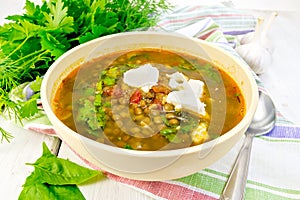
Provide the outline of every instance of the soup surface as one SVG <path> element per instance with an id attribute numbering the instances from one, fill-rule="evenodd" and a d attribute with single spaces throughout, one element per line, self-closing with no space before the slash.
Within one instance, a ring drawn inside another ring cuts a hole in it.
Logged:
<path id="1" fill-rule="evenodd" d="M 227 132 L 242 120 L 245 112 L 245 103 L 241 90 L 233 79 L 221 69 L 215 66 L 210 62 L 190 55 L 158 49 L 142 49 L 130 51 L 124 51 L 102 56 L 92 61 L 83 64 L 70 73 L 61 83 L 54 97 L 52 106 L 57 117 L 70 128 L 82 135 L 102 143 L 128 149 L 143 150 L 161 150 L 182 148 L 197 145 L 215 138 Z"/>

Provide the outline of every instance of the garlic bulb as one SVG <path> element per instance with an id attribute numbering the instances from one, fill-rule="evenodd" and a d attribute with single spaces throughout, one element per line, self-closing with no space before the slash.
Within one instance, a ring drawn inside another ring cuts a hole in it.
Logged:
<path id="1" fill-rule="evenodd" d="M 257 75 L 264 73 L 266 69 L 271 63 L 272 57 L 271 53 L 258 42 L 252 42 L 241 46 L 236 49 L 237 51 L 240 55 L 248 64 Z"/>
<path id="2" fill-rule="evenodd" d="M 267 37 L 267 32 L 273 20 L 277 15 L 277 12 L 273 12 L 269 18 L 268 23 L 263 27 L 262 25 L 264 20 L 262 18 L 258 18 L 258 20 L 254 33 L 250 33 L 244 36 L 240 41 L 241 45 L 236 48 L 236 50 L 245 61 L 246 61 L 256 74 L 260 74 L 264 73 L 267 67 L 271 64 L 273 48 L 270 42 Z"/>

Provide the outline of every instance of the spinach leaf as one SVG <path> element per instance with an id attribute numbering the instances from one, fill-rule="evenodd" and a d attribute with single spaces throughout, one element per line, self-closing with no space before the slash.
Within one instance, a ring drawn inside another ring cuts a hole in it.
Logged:
<path id="1" fill-rule="evenodd" d="M 73 185 L 67 185 L 61 186 L 45 184 L 33 184 L 35 185 L 25 186 L 20 195 L 18 199 L 21 200 L 44 199 L 42 200 L 67 200 L 65 199 L 72 200 L 83 200 L 85 199 L 78 187 L 79 186 Z"/>
<path id="2" fill-rule="evenodd" d="M 24 188 L 19 196 L 18 200 L 24 200 L 39 199 L 50 200 L 54 199 L 58 200 L 71 199 L 77 200 L 85 199 L 81 192 L 80 191 L 77 185 L 52 185 L 45 183 L 41 183 L 40 184 L 39 179 L 41 175 L 35 171 L 31 173 L 31 175 L 27 177 L 25 184 L 23 186 Z"/>
<path id="3" fill-rule="evenodd" d="M 19 197 L 20 200 L 29 199 L 81 199 L 85 199 L 81 193 L 77 185 L 85 182 L 97 176 L 104 176 L 101 172 L 96 170 L 92 170 L 81 166 L 68 160 L 59 158 L 52 154 L 44 142 L 43 145 L 43 153 L 41 157 L 37 159 L 35 163 L 28 165 L 33 165 L 35 169 L 27 178 L 24 185 L 23 184 L 23 189 Z"/>
<path id="4" fill-rule="evenodd" d="M 102 173 L 96 170 L 91 170 L 87 168 L 81 166 L 66 159 L 58 158 L 50 152 L 45 143 L 43 145 L 43 155 L 34 163 L 28 165 L 32 165 L 35 167 L 35 171 L 39 176 L 39 182 L 55 185 L 78 184 L 80 184 Z"/>

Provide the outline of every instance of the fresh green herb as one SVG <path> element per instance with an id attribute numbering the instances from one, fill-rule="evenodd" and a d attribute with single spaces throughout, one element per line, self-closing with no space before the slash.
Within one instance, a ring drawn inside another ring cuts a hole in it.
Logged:
<path id="1" fill-rule="evenodd" d="M 177 132 L 177 130 L 173 128 L 165 128 L 161 130 L 160 129 L 160 134 L 162 135 L 170 142 L 176 143 L 180 142 L 180 140 L 176 134 Z"/>
<path id="2" fill-rule="evenodd" d="M 41 77 L 37 76 L 35 80 L 36 81 L 31 82 L 30 87 L 34 92 L 39 92 L 41 87 L 42 81 L 43 79 Z"/>
<path id="3" fill-rule="evenodd" d="M 32 116 L 38 112 L 38 109 L 36 105 L 37 105 L 37 101 L 36 98 L 33 98 L 25 102 L 24 103 L 20 109 L 20 115 L 22 118 L 26 118 Z"/>
<path id="4" fill-rule="evenodd" d="M 103 106 L 107 108 L 111 108 L 112 107 L 111 102 L 105 102 L 104 101 Z"/>
<path id="5" fill-rule="evenodd" d="M 108 77 L 112 78 L 117 79 L 121 74 L 119 70 L 119 67 L 111 67 L 107 70 L 104 70 L 102 73 L 102 74 L 107 76 Z"/>
<path id="6" fill-rule="evenodd" d="M 102 71 L 99 77 L 99 81 L 96 85 L 95 99 L 94 104 L 96 111 L 96 117 L 98 122 L 98 126 L 102 127 L 103 128 L 104 127 L 106 123 L 106 119 L 105 108 L 110 108 L 112 103 L 108 102 L 102 102 L 103 87 L 107 87 L 114 86 L 117 81 L 122 75 L 123 73 L 132 68 L 131 66 L 127 65 L 115 65 L 117 66 L 112 66 Z"/>
<path id="7" fill-rule="evenodd" d="M 121 71 L 120 71 L 119 67 L 111 67 L 106 70 L 102 71 L 101 81 L 102 80 L 103 80 L 103 84 L 107 86 L 110 86 L 115 85 L 115 84 L 117 80 L 120 76 L 121 75 Z"/>
<path id="8" fill-rule="evenodd" d="M 222 82 L 222 77 L 219 71 L 216 69 L 210 66 L 210 64 L 207 64 L 203 66 L 197 65 L 195 65 L 195 66 L 200 74 L 203 76 L 201 77 L 209 77 L 204 81 L 208 81 L 211 80 L 215 82 L 215 83 L 219 83 Z"/>
<path id="9" fill-rule="evenodd" d="M 78 111 L 76 117 L 76 121 L 86 123 L 93 133 L 95 135 L 99 135 L 93 132 L 98 132 L 94 130 L 98 130 L 99 128 L 97 120 L 95 116 L 96 114 L 94 103 L 87 99 L 80 99 L 80 106 L 78 109 Z"/>
<path id="10" fill-rule="evenodd" d="M 164 136 L 168 141 L 173 143 L 177 143 L 181 142 L 180 138 L 178 137 L 176 133 L 177 133 L 177 130 L 175 129 L 169 128 L 165 128 L 161 130 L 160 129 L 160 134 Z"/>
<path id="11" fill-rule="evenodd" d="M 24 9 L 24 14 L 9 16 L 5 18 L 11 21 L 0 27 L 0 114 L 4 114 L 5 110 L 12 116 L 20 121 L 25 118 L 33 117 L 37 112 L 36 106 L 33 99 L 28 103 L 11 100 L 9 93 L 16 87 L 26 82 L 30 82 L 43 75 L 52 63 L 65 52 L 71 48 L 80 44 L 101 36 L 116 33 L 139 29 L 145 29 L 154 25 L 161 13 L 170 8 L 166 0 L 61 0 L 54 0 L 42 1 L 42 5 L 36 5 L 29 0 L 27 0 Z M 2 138 L 7 138 L 8 133 L 1 129 Z M 31 108 L 33 111 L 26 111 Z"/>
<path id="12" fill-rule="evenodd" d="M 97 121 L 99 126 L 103 128 L 105 126 L 106 122 L 106 116 L 104 108 L 102 103 L 103 85 L 103 81 L 101 80 L 96 84 L 96 88 L 94 104 L 95 108 Z"/>
<path id="13" fill-rule="evenodd" d="M 133 55 L 128 59 L 128 60 L 132 62 L 138 60 L 145 60 L 145 61 L 149 60 L 149 54 L 143 54 L 137 53 Z"/>
<path id="14" fill-rule="evenodd" d="M 160 134 L 164 136 L 166 136 L 170 134 L 176 133 L 176 130 L 171 128 L 165 128 L 161 130 L 160 129 Z"/>
<path id="15" fill-rule="evenodd" d="M 3 140 L 9 141 L 8 142 L 14 137 L 12 135 L 7 133 L 5 130 L 0 127 L 0 132 L 2 132 L 1 140 L 0 140 L 2 144 Z"/>
<path id="16" fill-rule="evenodd" d="M 161 118 L 164 123 L 167 127 L 171 127 L 170 123 L 169 122 L 165 116 L 161 116 Z"/>
<path id="17" fill-rule="evenodd" d="M 236 93 L 235 96 L 240 104 L 241 101 L 240 98 L 240 93 Z"/>
<path id="18" fill-rule="evenodd" d="M 34 166 L 35 170 L 27 178 L 24 185 L 23 184 L 23 189 L 19 196 L 19 200 L 34 199 L 77 199 L 85 199 L 79 189 L 77 185 L 86 182 L 91 179 L 97 176 L 104 176 L 101 172 L 96 170 L 92 170 L 81 166 L 68 160 L 59 158 L 52 154 L 44 142 L 43 144 L 43 151 L 42 156 L 38 159 L 32 164 L 27 164 Z"/>
<path id="19" fill-rule="evenodd" d="M 180 132 L 183 133 L 191 133 L 193 129 L 195 129 L 198 125 L 200 121 L 200 119 L 199 118 L 184 112 L 183 111 L 182 116 L 185 120 L 182 121 L 180 125 Z"/>
<path id="20" fill-rule="evenodd" d="M 111 86 L 115 85 L 116 79 L 106 76 L 106 77 L 102 79 L 104 84 L 107 86 Z"/>
<path id="21" fill-rule="evenodd" d="M 98 123 L 99 126 L 103 128 L 105 126 L 106 122 L 106 114 L 104 108 L 101 106 L 97 107 L 96 108 L 96 115 Z"/>
<path id="22" fill-rule="evenodd" d="M 191 64 L 187 62 L 185 62 L 185 63 L 177 65 L 178 66 L 174 66 L 174 70 L 175 69 L 183 71 L 195 71 L 196 69 L 196 67 L 195 67 Z"/>
<path id="23" fill-rule="evenodd" d="M 165 136 L 169 142 L 176 143 L 180 143 L 181 141 L 181 140 L 177 135 L 173 133 L 174 134 L 170 134 Z"/>
<path id="24" fill-rule="evenodd" d="M 181 141 L 177 134 L 190 134 L 194 128 L 195 129 L 198 125 L 199 123 L 199 119 L 196 117 L 185 112 L 181 112 L 180 115 L 180 116 L 182 119 L 179 126 L 178 125 L 174 126 L 171 126 L 168 120 L 164 117 L 162 117 L 162 119 L 164 123 L 167 127 L 160 130 L 160 134 L 166 138 L 169 142 L 176 143 L 180 143 Z M 179 113 L 176 114 L 179 115 Z"/>
<path id="25" fill-rule="evenodd" d="M 124 147 L 126 149 L 133 150 L 132 146 L 128 145 L 130 144 L 125 144 Z"/>

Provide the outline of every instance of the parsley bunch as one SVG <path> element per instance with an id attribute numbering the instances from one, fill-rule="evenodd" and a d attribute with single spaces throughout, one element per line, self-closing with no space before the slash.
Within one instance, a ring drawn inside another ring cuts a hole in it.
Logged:
<path id="1" fill-rule="evenodd" d="M 36 103 L 39 96 L 35 95 L 28 101 L 13 101 L 10 97 L 9 93 L 16 87 L 25 82 L 30 82 L 43 75 L 52 63 L 65 52 L 73 47 L 101 36 L 138 29 L 148 28 L 155 24 L 160 14 L 169 8 L 168 3 L 164 0 L 55 0 L 43 1 L 41 5 L 37 5 L 27 0 L 24 9 L 24 14 L 9 16 L 5 18 L 11 21 L 0 27 L 0 115 L 6 110 L 21 122 L 21 120 L 35 116 L 38 111 Z M 1 141 L 4 139 L 9 140 L 11 136 L 0 127 L 0 131 L 2 134 Z M 37 95 L 40 92 L 36 91 Z"/>

